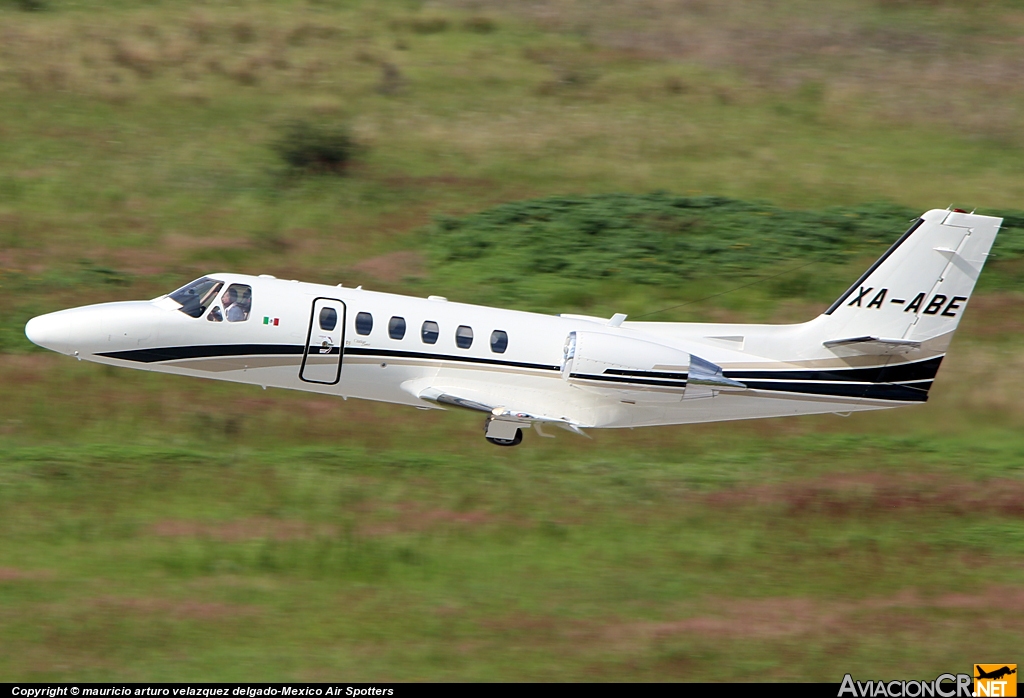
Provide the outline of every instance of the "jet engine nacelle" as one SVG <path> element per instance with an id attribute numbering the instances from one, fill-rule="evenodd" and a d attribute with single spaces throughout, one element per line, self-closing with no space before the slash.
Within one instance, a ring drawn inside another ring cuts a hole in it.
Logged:
<path id="1" fill-rule="evenodd" d="M 582 389 L 630 402 L 672 402 L 700 397 L 712 397 L 722 390 L 746 390 L 746 385 L 724 377 L 721 367 L 688 352 L 662 344 L 615 333 L 576 331 L 569 334 L 565 342 L 562 376 L 566 381 Z"/>

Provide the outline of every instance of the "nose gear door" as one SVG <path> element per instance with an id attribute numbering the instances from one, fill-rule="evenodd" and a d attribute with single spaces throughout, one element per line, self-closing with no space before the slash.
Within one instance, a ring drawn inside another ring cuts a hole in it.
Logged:
<path id="1" fill-rule="evenodd" d="M 313 301 L 311 315 L 300 373 L 300 379 L 307 382 L 332 385 L 339 383 L 342 364 L 342 348 L 344 344 L 345 318 L 345 305 L 341 300 L 326 298 L 317 298 Z"/>

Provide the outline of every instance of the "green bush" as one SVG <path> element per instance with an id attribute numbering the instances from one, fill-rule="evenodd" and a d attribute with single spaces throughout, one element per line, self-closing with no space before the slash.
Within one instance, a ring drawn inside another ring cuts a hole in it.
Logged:
<path id="1" fill-rule="evenodd" d="M 28 12 L 37 12 L 49 9 L 48 1 L 44 0 L 14 0 L 13 4 L 20 10 Z"/>
<path id="2" fill-rule="evenodd" d="M 503 204 L 465 217 L 437 217 L 427 230 L 427 242 L 434 264 L 449 276 L 506 298 L 529 300 L 540 283 L 547 295 L 555 291 L 547 286 L 559 283 L 593 291 L 596 284 L 642 285 L 674 288 L 748 274 L 765 275 L 802 260 L 841 266 L 882 254 L 922 211 L 888 203 L 879 203 L 814 210 L 786 210 L 765 203 L 712 196 L 690 197 L 658 192 L 645 195 L 616 194 L 546 198 Z M 1024 256 L 1024 216 L 1019 212 L 980 212 L 1005 216 L 1003 230 L 993 252 L 1000 261 Z M 779 294 L 789 297 L 810 296 L 817 285 L 794 277 L 780 282 Z"/>
<path id="3" fill-rule="evenodd" d="M 765 204 L 718 197 L 685 197 L 658 193 L 646 195 L 617 194 L 551 198 L 511 203 L 460 218 L 437 219 L 431 228 L 429 238 L 437 262 L 478 266 L 484 274 L 500 268 L 519 275 L 552 274 L 579 279 L 620 278 L 630 283 L 669 285 L 702 276 L 769 267 L 782 260 L 808 257 L 841 264 L 856 254 L 882 249 L 906 229 L 915 212 L 898 206 L 882 204 L 822 211 L 788 211 Z"/>
<path id="4" fill-rule="evenodd" d="M 273 147 L 277 154 L 292 171 L 301 173 L 328 174 L 340 175 L 345 173 L 357 150 L 356 144 L 349 131 L 345 126 L 333 124 L 321 124 L 305 121 L 295 121 L 285 126 L 280 137 L 274 142 Z"/>

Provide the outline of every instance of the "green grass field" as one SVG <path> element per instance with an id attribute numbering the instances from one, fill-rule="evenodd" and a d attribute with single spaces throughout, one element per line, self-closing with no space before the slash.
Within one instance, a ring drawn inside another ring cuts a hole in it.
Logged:
<path id="1" fill-rule="evenodd" d="M 1024 294 L 1024 85 L 1024 7 L 1013 1 L 654 2 L 267 2 L 211 3 L 0 0 L 0 678 L 7 680 L 298 680 L 751 680 L 928 679 L 981 662 L 1019 661 L 1024 590 Z M 22 334 L 28 317 L 71 305 L 156 296 L 212 270 L 233 270 L 555 312 L 645 314 L 685 303 L 655 320 L 799 321 L 822 311 L 921 210 L 950 205 L 1011 216 L 926 406 L 866 414 L 535 438 L 510 451 L 483 442 L 478 418 L 106 368 L 39 351 Z M 361 148 L 345 176 L 289 174 L 271 146 L 295 119 L 348 127 Z M 721 212 L 665 213 L 672 197 L 721 202 Z M 508 215 L 531 207 L 548 218 L 527 226 Z M 777 250 L 796 271 L 772 279 Z M 579 236 L 599 224 L 600 245 Z"/>

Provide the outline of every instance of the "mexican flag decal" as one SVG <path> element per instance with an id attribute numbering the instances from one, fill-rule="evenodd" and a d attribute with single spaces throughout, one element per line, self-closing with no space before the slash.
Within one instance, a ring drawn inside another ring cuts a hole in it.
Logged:
<path id="1" fill-rule="evenodd" d="M 263 321 L 263 325 L 268 325 L 279 326 L 279 318 L 272 318 L 268 316 L 264 316 Z"/>

